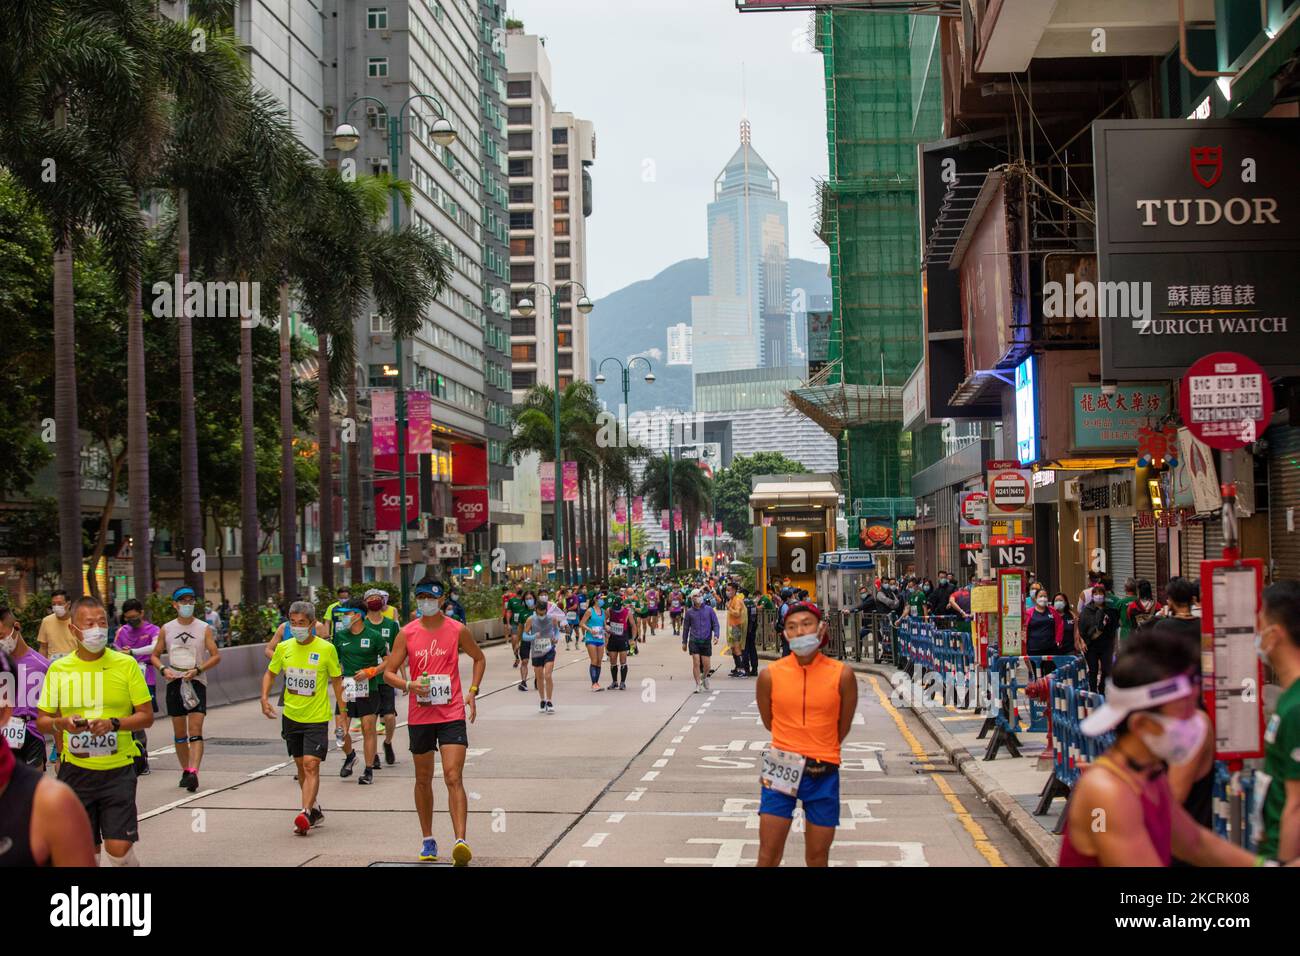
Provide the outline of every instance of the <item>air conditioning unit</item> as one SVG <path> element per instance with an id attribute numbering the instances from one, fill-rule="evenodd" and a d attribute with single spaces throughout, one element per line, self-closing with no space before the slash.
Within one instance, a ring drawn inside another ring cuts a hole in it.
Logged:
<path id="1" fill-rule="evenodd" d="M 381 31 L 381 38 L 386 40 L 392 38 L 392 33 L 390 29 L 386 29 Z"/>
<path id="2" fill-rule="evenodd" d="M 370 343 L 373 345 L 378 345 L 382 344 L 383 338 L 380 334 L 372 334 L 370 337 Z"/>

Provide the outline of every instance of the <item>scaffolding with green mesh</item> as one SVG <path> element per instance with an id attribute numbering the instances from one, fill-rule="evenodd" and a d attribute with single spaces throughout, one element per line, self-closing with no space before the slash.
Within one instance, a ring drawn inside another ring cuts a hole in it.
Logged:
<path id="1" fill-rule="evenodd" d="M 923 355 L 916 143 L 939 139 L 941 118 L 937 32 L 938 19 L 845 10 L 815 13 L 816 40 L 824 58 L 829 173 L 820 190 L 820 233 L 830 250 L 833 307 L 828 384 L 901 387 Z M 840 469 L 847 499 L 905 497 L 911 494 L 912 436 L 901 429 L 901 419 L 851 425 L 839 435 Z"/>

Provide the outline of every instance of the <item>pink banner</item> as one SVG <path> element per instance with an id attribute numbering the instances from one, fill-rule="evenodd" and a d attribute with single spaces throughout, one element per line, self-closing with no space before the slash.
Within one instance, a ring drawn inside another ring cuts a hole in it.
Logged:
<path id="1" fill-rule="evenodd" d="M 674 509 L 673 516 L 673 531 L 681 531 L 683 527 L 682 514 L 681 509 Z"/>
<path id="2" fill-rule="evenodd" d="M 668 514 L 667 510 L 661 510 L 660 515 L 660 521 L 661 529 L 667 531 L 668 529 Z"/>
<path id="3" fill-rule="evenodd" d="M 554 462 L 541 462 L 539 468 L 541 502 L 553 502 L 555 497 L 555 485 Z"/>
<path id="4" fill-rule="evenodd" d="M 578 473 L 578 463 L 574 461 L 564 461 L 562 465 L 563 497 L 563 501 L 577 501 L 579 480 Z"/>
<path id="5" fill-rule="evenodd" d="M 390 389 L 375 389 L 371 393 L 372 427 L 372 447 L 374 455 L 396 455 L 397 443 L 394 391 Z"/>
<path id="6" fill-rule="evenodd" d="M 614 518 L 615 524 L 626 525 L 627 521 L 626 504 L 626 499 L 621 496 L 615 499 L 614 514 Z"/>
<path id="7" fill-rule="evenodd" d="M 431 415 L 431 397 L 428 391 L 410 391 L 407 396 L 407 452 L 415 454 L 427 454 L 432 452 Z"/>
<path id="8" fill-rule="evenodd" d="M 643 497 L 635 497 L 632 501 L 632 514 L 634 523 L 641 523 L 644 517 L 643 506 Z"/>

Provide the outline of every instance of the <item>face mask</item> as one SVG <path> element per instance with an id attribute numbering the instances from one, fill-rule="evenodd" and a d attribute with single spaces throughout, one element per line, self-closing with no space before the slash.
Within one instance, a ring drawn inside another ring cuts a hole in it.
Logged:
<path id="1" fill-rule="evenodd" d="M 178 607 L 178 613 L 181 618 L 189 618 L 193 616 L 196 605 L 192 604 L 180 604 Z"/>
<path id="2" fill-rule="evenodd" d="M 1262 662 L 1266 664 L 1270 664 L 1268 652 L 1263 649 L 1262 642 L 1262 637 L 1263 631 L 1255 633 L 1254 643 L 1258 658 Z M 1270 628 L 1265 628 L 1266 632 Z"/>
<path id="3" fill-rule="evenodd" d="M 81 643 L 90 653 L 98 653 L 106 647 L 108 639 L 107 628 L 97 627 L 82 629 Z"/>
<path id="4" fill-rule="evenodd" d="M 294 639 L 302 643 L 307 643 L 311 636 L 311 630 L 310 626 L 290 626 L 291 635 Z"/>
<path id="5" fill-rule="evenodd" d="M 602 598 L 597 600 L 597 606 L 603 608 L 607 602 Z"/>
<path id="6" fill-rule="evenodd" d="M 16 648 L 17 640 L 16 635 L 12 634 L 7 637 L 0 639 L 0 650 L 7 654 L 12 654 Z"/>
<path id="7" fill-rule="evenodd" d="M 525 603 L 527 607 L 532 608 L 534 607 L 536 603 L 534 599 L 526 599 Z"/>
<path id="8" fill-rule="evenodd" d="M 1054 604 L 1056 610 L 1060 611 L 1064 611 L 1066 608 L 1066 602 L 1062 600 L 1057 600 Z"/>
<path id="9" fill-rule="evenodd" d="M 361 615 L 356 614 L 345 615 L 345 626 L 350 629 L 358 623 L 361 619 Z"/>
<path id="10" fill-rule="evenodd" d="M 539 599 L 537 603 L 536 609 L 539 611 L 545 611 L 547 607 L 549 602 L 545 600 Z"/>
<path id="11" fill-rule="evenodd" d="M 139 627 L 141 624 L 142 618 L 129 618 L 125 620 L 125 625 L 133 629 Z"/>
<path id="12" fill-rule="evenodd" d="M 382 611 L 384 602 L 382 598 L 374 598 L 366 601 L 366 606 L 369 611 L 377 612 Z"/>
<path id="13" fill-rule="evenodd" d="M 799 656 L 807 656 L 820 647 L 821 640 L 819 634 L 814 633 L 787 638 L 787 642 L 792 652 Z"/>
<path id="14" fill-rule="evenodd" d="M 437 614 L 439 610 L 437 600 L 427 599 L 417 601 L 417 607 L 421 616 L 432 616 Z"/>
<path id="15" fill-rule="evenodd" d="M 67 606 L 55 605 L 52 610 L 56 617 L 62 619 L 67 615 Z"/>
<path id="16" fill-rule="evenodd" d="M 1049 602 L 1047 596 L 1040 594 L 1035 599 L 1036 605 L 1040 608 L 1046 608 Z"/>
<path id="17" fill-rule="evenodd" d="M 923 588 L 924 592 L 928 593 L 932 590 L 931 585 L 926 584 Z"/>
<path id="18" fill-rule="evenodd" d="M 1153 754 L 1171 765 L 1184 764 L 1195 757 L 1204 739 L 1205 727 L 1196 715 L 1183 719 L 1179 719 L 1156 713 L 1149 714 L 1164 727 L 1164 733 L 1158 736 L 1143 734 L 1139 735 L 1143 742 Z"/>

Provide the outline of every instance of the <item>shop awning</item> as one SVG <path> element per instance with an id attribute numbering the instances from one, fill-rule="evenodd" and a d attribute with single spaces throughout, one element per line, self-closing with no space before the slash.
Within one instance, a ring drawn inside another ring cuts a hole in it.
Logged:
<path id="1" fill-rule="evenodd" d="M 838 383 L 839 384 L 812 385 L 790 390 L 786 393 L 788 402 L 792 407 L 813 421 L 837 439 L 845 429 L 861 425 L 902 421 L 903 409 L 901 386 L 875 386 Z"/>
<path id="2" fill-rule="evenodd" d="M 756 476 L 753 481 L 749 504 L 753 510 L 765 509 L 838 507 L 840 495 L 838 475 L 805 475 L 791 476 L 800 480 L 782 480 L 782 476 Z"/>

